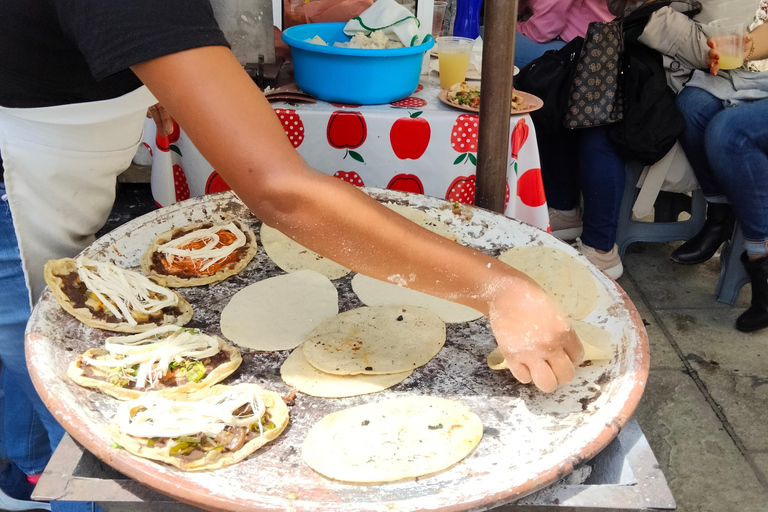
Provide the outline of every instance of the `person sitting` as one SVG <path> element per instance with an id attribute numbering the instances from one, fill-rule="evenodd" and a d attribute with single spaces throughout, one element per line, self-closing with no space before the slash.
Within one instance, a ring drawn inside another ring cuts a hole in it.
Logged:
<path id="1" fill-rule="evenodd" d="M 700 233 L 677 249 L 672 256 L 673 260 L 692 263 L 709 259 L 732 228 L 732 218 L 738 221 L 744 234 L 745 244 L 742 260 L 752 285 L 751 307 L 736 320 L 736 329 L 748 332 L 768 328 L 768 126 L 763 122 L 768 113 L 768 72 L 754 73 L 747 69 L 719 72 L 719 49 L 716 39 L 710 39 L 708 58 L 711 75 L 698 71 L 678 97 L 678 106 L 686 120 L 686 130 L 680 141 L 708 201 L 708 219 Z M 744 54 L 746 62 L 768 58 L 768 25 L 760 25 L 751 32 L 745 43 Z M 764 19 L 768 16 L 768 1 L 762 0 L 758 17 Z"/>
<path id="2" fill-rule="evenodd" d="M 577 36 L 584 36 L 591 21 L 607 21 L 613 18 L 609 11 L 605 0 L 521 0 L 518 7 L 522 20 L 518 22 L 515 46 L 515 63 L 520 69 L 549 50 L 555 50 L 560 48 Z"/>

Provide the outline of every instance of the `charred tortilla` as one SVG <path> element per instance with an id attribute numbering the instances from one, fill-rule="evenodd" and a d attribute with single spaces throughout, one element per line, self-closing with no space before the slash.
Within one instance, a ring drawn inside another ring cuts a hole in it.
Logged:
<path id="1" fill-rule="evenodd" d="M 219 385 L 205 389 L 181 399 L 164 398 L 155 394 L 149 394 L 137 400 L 121 404 L 114 419 L 105 429 L 114 442 L 134 455 L 167 463 L 185 471 L 197 471 L 218 469 L 239 462 L 280 435 L 289 422 L 288 408 L 277 393 L 265 390 L 254 384 L 240 384 L 232 387 Z M 240 418 L 226 422 L 221 432 L 191 432 L 198 428 L 198 424 L 206 423 L 205 428 L 216 431 L 217 426 L 221 429 L 221 422 L 208 422 L 208 418 L 220 415 L 221 409 L 230 411 Z M 263 404 L 264 415 L 254 415 L 252 406 L 247 404 L 248 400 L 258 408 Z M 167 425 L 178 420 L 180 434 L 167 435 L 175 430 Z M 184 420 L 184 415 L 189 416 L 193 421 Z M 159 435 L 151 435 L 155 429 Z M 227 423 L 240 423 L 234 426 Z"/>
<path id="2" fill-rule="evenodd" d="M 235 371 L 242 362 L 240 352 L 220 338 L 205 335 L 196 330 L 179 328 L 174 334 L 173 327 L 160 328 L 140 335 L 139 344 L 127 345 L 127 350 L 119 350 L 122 346 L 118 344 L 121 339 L 128 339 L 136 337 L 108 338 L 104 348 L 91 349 L 80 355 L 70 364 L 67 374 L 80 386 L 97 389 L 104 393 L 121 400 L 137 399 L 148 392 L 158 392 L 163 395 L 193 392 L 213 385 L 223 380 Z M 181 342 L 187 343 L 201 355 L 197 356 L 194 350 L 177 345 L 168 350 L 162 346 L 175 335 L 184 337 Z M 148 350 L 138 356 L 129 355 L 130 349 L 137 353 L 144 347 L 156 347 L 154 351 Z M 143 374 L 149 378 L 143 378 L 138 375 L 142 370 L 142 364 L 153 369 Z M 206 344 L 201 348 L 199 342 L 195 344 L 196 337 L 203 337 Z M 95 365 L 93 360 L 104 361 L 106 366 Z M 116 366 L 122 361 L 126 361 L 126 365 Z"/>
<path id="3" fill-rule="evenodd" d="M 255 256 L 258 248 L 254 233 L 242 222 L 234 221 L 227 224 L 216 225 L 212 222 L 202 222 L 174 228 L 158 236 L 142 257 L 141 266 L 145 273 L 163 286 L 180 287 L 202 286 L 223 280 L 242 271 Z M 203 250 L 206 254 L 205 243 L 219 251 L 231 245 L 241 245 L 221 257 L 198 258 L 187 256 L 169 255 L 162 251 L 171 242 L 185 237 L 190 239 L 179 248 L 185 251 Z M 193 232 L 200 232 L 200 238 L 194 238 Z"/>
<path id="4" fill-rule="evenodd" d="M 119 268 L 111 264 L 97 263 L 110 266 L 113 271 L 126 275 L 135 280 L 166 296 L 171 304 L 150 315 L 141 312 L 131 313 L 133 322 L 114 315 L 94 294 L 80 278 L 76 259 L 70 258 L 48 261 L 44 268 L 44 277 L 55 298 L 62 308 L 87 326 L 111 331 L 129 333 L 140 333 L 164 325 L 175 325 L 182 326 L 191 320 L 193 313 L 191 305 L 177 293 L 169 289 L 160 287 L 139 273 Z"/>

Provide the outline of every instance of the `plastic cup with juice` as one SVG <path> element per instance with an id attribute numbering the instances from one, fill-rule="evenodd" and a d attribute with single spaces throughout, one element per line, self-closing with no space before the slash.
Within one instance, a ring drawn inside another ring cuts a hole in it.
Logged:
<path id="1" fill-rule="evenodd" d="M 440 84 L 442 89 L 447 89 L 456 84 L 465 81 L 469 65 L 474 39 L 459 37 L 440 37 L 436 38 L 438 49 Z"/>
<path id="2" fill-rule="evenodd" d="M 738 68 L 742 66 L 744 61 L 744 40 L 747 33 L 747 24 L 741 18 L 726 18 L 724 19 L 716 20 L 710 23 L 708 33 L 716 51 L 719 57 L 718 62 L 718 67 L 723 70 L 729 70 Z"/>

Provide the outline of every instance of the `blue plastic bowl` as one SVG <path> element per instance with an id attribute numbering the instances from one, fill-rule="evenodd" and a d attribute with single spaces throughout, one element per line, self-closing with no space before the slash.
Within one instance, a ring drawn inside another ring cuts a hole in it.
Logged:
<path id="1" fill-rule="evenodd" d="M 429 35 L 426 42 L 417 46 L 394 49 L 368 49 L 342 48 L 331 46 L 336 42 L 347 42 L 351 39 L 343 33 L 344 23 L 318 23 L 290 27 L 282 33 L 282 40 L 292 48 L 295 79 L 302 90 L 324 101 L 365 105 L 389 103 L 409 96 L 418 86 L 424 53 L 434 46 L 434 41 Z M 330 46 L 323 46 L 305 42 L 318 35 Z"/>

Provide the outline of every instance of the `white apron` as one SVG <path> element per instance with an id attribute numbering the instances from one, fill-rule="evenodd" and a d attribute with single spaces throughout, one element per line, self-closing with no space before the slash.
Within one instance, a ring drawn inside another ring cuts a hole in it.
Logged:
<path id="1" fill-rule="evenodd" d="M 93 242 L 95 232 L 105 224 L 114 202 L 117 176 L 129 166 L 140 141 L 147 108 L 157 102 L 145 86 L 115 99 L 42 108 L 16 109 L 0 107 L 0 154 L 3 160 L 5 186 L 16 232 L 31 305 L 35 303 L 46 285 L 43 276 L 43 267 L 47 260 L 73 256 Z"/>

